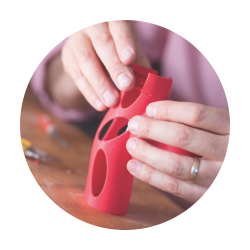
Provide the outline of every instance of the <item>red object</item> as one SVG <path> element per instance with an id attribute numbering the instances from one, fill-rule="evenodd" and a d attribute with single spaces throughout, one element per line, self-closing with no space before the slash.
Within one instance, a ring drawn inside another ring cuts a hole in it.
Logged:
<path id="1" fill-rule="evenodd" d="M 51 132 L 54 128 L 54 126 L 51 121 L 49 116 L 45 115 L 39 115 L 38 117 L 38 121 L 40 125 L 46 132 L 46 133 L 50 133 L 50 130 Z"/>
<path id="2" fill-rule="evenodd" d="M 145 111 L 148 104 L 156 101 L 167 100 L 169 97 L 172 85 L 172 79 L 157 76 L 157 71 L 137 65 L 132 65 L 136 80 L 135 86 L 130 92 L 121 92 L 120 102 L 116 107 L 110 108 L 100 125 L 95 136 L 93 143 L 86 186 L 84 194 L 84 200 L 91 206 L 103 212 L 111 214 L 120 215 L 125 214 L 128 208 L 130 198 L 132 189 L 133 176 L 128 171 L 126 167 L 127 163 L 131 158 L 130 154 L 126 151 L 126 143 L 129 138 L 133 136 L 129 131 L 124 132 L 130 119 L 136 115 L 145 115 Z M 180 154 L 194 157 L 195 155 L 184 150 L 150 140 L 146 140 L 151 144 L 163 149 Z M 102 138 L 102 131 L 112 119 L 113 121 L 104 136 Z"/>

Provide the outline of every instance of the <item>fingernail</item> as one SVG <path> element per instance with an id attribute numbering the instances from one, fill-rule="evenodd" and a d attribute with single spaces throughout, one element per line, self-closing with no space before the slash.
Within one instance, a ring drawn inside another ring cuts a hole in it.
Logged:
<path id="1" fill-rule="evenodd" d="M 126 48 L 122 50 L 120 55 L 121 61 L 125 61 L 134 54 L 133 53 L 131 49 L 127 47 L 128 48 Z"/>
<path id="2" fill-rule="evenodd" d="M 149 104 L 151 105 L 148 105 L 146 109 L 146 113 L 148 117 L 155 118 L 156 116 L 156 108 L 154 104 Z"/>
<path id="3" fill-rule="evenodd" d="M 114 103 L 117 98 L 117 96 L 115 92 L 113 91 L 108 90 L 104 92 L 103 97 L 105 101 L 105 102 L 107 105 L 111 105 L 114 104 Z"/>
<path id="4" fill-rule="evenodd" d="M 135 173 L 138 167 L 138 163 L 135 161 L 129 161 L 127 165 L 127 168 L 129 172 Z"/>
<path id="5" fill-rule="evenodd" d="M 124 73 L 120 74 L 117 78 L 119 86 L 119 87 L 123 89 L 130 85 L 130 84 L 132 81 L 132 77 L 131 77 L 127 74 Z"/>
<path id="6" fill-rule="evenodd" d="M 129 139 L 127 142 L 126 147 L 128 151 L 128 152 L 132 153 L 136 145 L 137 141 L 136 139 Z"/>
<path id="7" fill-rule="evenodd" d="M 95 104 L 97 108 L 101 108 L 100 109 L 104 107 L 104 105 L 101 101 L 101 100 L 97 98 L 95 101 Z"/>
<path id="8" fill-rule="evenodd" d="M 129 131 L 133 133 L 134 132 L 137 130 L 139 122 L 138 118 L 134 118 L 130 119 L 130 120 L 128 124 Z"/>

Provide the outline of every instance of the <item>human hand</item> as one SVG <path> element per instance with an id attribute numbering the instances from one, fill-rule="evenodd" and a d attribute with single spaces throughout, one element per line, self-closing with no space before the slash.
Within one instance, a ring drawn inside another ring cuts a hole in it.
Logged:
<path id="1" fill-rule="evenodd" d="M 69 74 L 79 90 L 90 104 L 97 110 L 102 111 L 109 107 L 115 106 L 119 100 L 119 93 L 110 79 L 109 75 L 117 87 L 123 91 L 129 91 L 134 87 L 135 81 L 134 73 L 129 65 L 134 62 L 143 66 L 150 67 L 149 62 L 138 44 L 132 21 L 112 21 L 94 25 L 79 31 L 69 37 L 62 50 L 62 60 L 65 72 Z"/>
<path id="2" fill-rule="evenodd" d="M 128 140 L 126 146 L 128 151 L 135 159 L 130 160 L 127 165 L 129 172 L 137 178 L 154 186 L 162 190 L 173 194 L 194 202 L 198 200 L 206 191 L 213 182 L 217 175 L 222 165 L 228 146 L 230 128 L 229 111 L 194 103 L 189 103 L 169 101 L 160 101 L 147 105 L 146 113 L 149 118 L 140 116 L 136 116 L 131 119 L 128 124 L 129 131 L 133 134 L 137 136 L 181 148 L 201 156 L 199 170 L 194 182 L 188 182 L 192 166 L 194 162 L 194 158 L 177 154 L 160 149 L 153 146 L 141 139 L 133 137 Z"/>

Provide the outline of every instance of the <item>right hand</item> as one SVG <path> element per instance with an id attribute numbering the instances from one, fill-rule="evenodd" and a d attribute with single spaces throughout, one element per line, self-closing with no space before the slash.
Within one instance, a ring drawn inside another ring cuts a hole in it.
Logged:
<path id="1" fill-rule="evenodd" d="M 135 79 L 132 69 L 129 65 L 133 63 L 139 64 L 150 68 L 150 64 L 139 45 L 136 36 L 132 21 L 112 21 L 94 25 L 79 31 L 69 37 L 62 50 L 62 61 L 65 72 L 69 74 L 79 90 L 90 104 L 97 110 L 102 111 L 109 107 L 115 106 L 119 100 L 119 93 L 114 84 L 122 91 L 129 91 L 134 87 Z M 114 83 L 110 80 L 110 76 Z"/>

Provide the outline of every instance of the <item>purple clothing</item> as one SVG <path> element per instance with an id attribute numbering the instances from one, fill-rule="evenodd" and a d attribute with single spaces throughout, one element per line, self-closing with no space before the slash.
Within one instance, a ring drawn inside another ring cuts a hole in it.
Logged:
<path id="1" fill-rule="evenodd" d="M 164 77 L 173 77 L 173 86 L 170 97 L 171 100 L 189 102 L 194 102 L 225 109 L 228 109 L 228 106 L 224 90 L 216 73 L 205 57 L 195 47 L 182 37 L 171 31 L 156 25 L 143 22 L 134 22 L 138 33 L 140 42 L 143 49 L 150 61 L 154 63 L 159 63 L 161 67 L 160 75 Z M 58 53 L 60 53 L 62 47 L 66 40 L 64 40 L 48 53 L 36 70 L 31 80 L 31 86 L 34 92 L 37 96 L 44 107 L 48 109 L 61 119 L 73 121 L 82 121 L 87 119 L 93 115 L 94 110 L 92 109 L 82 111 L 62 108 L 51 100 L 45 90 L 45 85 L 46 65 L 49 60 Z"/>
<path id="2" fill-rule="evenodd" d="M 135 24 L 139 37 L 141 45 L 148 58 L 153 62 L 159 62 L 161 66 L 161 70 L 160 75 L 164 77 L 173 77 L 173 85 L 170 97 L 171 100 L 189 102 L 195 102 L 218 108 L 228 109 L 227 101 L 223 87 L 216 73 L 211 65 L 198 49 L 196 49 L 193 45 L 183 38 L 175 33 L 159 26 L 143 22 L 135 22 Z"/>
<path id="3" fill-rule="evenodd" d="M 202 54 L 195 47 L 182 37 L 171 31 L 156 25 L 142 22 L 134 22 L 139 38 L 143 50 L 152 63 L 159 63 L 160 67 L 160 75 L 164 77 L 173 77 L 173 85 L 170 97 L 171 100 L 199 103 L 228 110 L 228 106 L 224 90 L 216 73 L 210 64 Z M 42 105 L 56 115 L 60 119 L 72 121 L 83 121 L 90 118 L 92 115 L 98 113 L 93 109 L 80 111 L 71 109 L 66 109 L 51 100 L 45 89 L 46 71 L 46 66 L 50 59 L 60 52 L 66 40 L 64 40 L 51 50 L 38 67 L 32 77 L 30 85 Z M 167 195 L 185 209 L 189 208 L 193 203 L 169 194 Z"/>

